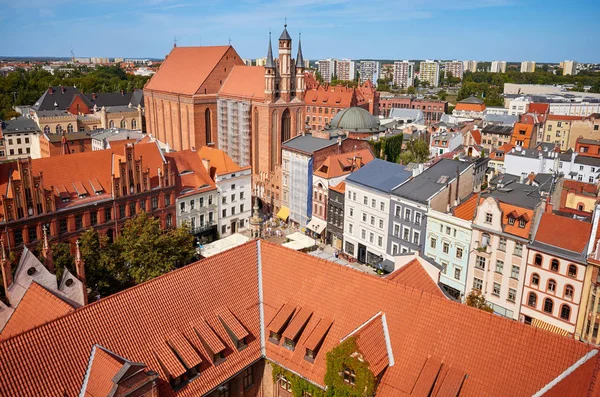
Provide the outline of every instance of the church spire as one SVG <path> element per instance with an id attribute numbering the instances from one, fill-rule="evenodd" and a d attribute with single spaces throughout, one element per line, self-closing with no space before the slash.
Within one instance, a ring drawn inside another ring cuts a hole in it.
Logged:
<path id="1" fill-rule="evenodd" d="M 267 68 L 274 68 L 275 66 L 273 58 L 272 48 L 271 41 L 271 32 L 269 32 L 269 39 L 268 52 L 266 61 L 265 66 Z"/>
<path id="2" fill-rule="evenodd" d="M 296 62 L 296 67 L 304 68 L 304 63 L 301 45 L 301 33 L 299 33 L 298 50 Z"/>
<path id="3" fill-rule="evenodd" d="M 87 288 L 85 270 L 85 264 L 82 258 L 80 250 L 80 244 L 78 239 L 76 242 L 75 264 L 75 268 L 77 277 L 81 282 L 83 287 L 83 292 L 84 304 L 88 304 Z"/>
<path id="4" fill-rule="evenodd" d="M 44 264 L 47 269 L 51 272 L 54 272 L 55 268 L 54 267 L 52 251 L 49 244 L 46 225 L 43 228 L 43 248 Z"/>

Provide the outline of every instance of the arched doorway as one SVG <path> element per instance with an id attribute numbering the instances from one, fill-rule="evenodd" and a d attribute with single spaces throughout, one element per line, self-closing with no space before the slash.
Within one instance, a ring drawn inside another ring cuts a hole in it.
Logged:
<path id="1" fill-rule="evenodd" d="M 291 117 L 289 109 L 287 109 L 283 112 L 281 120 L 281 142 L 285 142 L 291 138 Z"/>

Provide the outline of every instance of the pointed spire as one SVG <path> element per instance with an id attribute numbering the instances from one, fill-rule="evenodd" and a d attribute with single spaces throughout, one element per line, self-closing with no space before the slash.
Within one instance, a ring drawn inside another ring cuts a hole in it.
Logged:
<path id="1" fill-rule="evenodd" d="M 301 46 L 301 33 L 299 33 L 298 50 L 298 52 L 296 60 L 296 67 L 304 68 L 304 63 L 302 51 Z"/>
<path id="2" fill-rule="evenodd" d="M 75 268 L 77 277 L 81 282 L 83 287 L 83 292 L 84 304 L 88 304 L 88 297 L 86 280 L 85 269 L 85 264 L 82 258 L 80 250 L 80 244 L 78 239 L 76 242 L 75 264 Z"/>
<path id="3" fill-rule="evenodd" d="M 290 41 L 292 40 L 287 30 L 287 17 L 285 18 L 284 29 L 279 39 L 281 42 L 281 40 Z"/>
<path id="4" fill-rule="evenodd" d="M 13 277 L 11 265 L 9 260 L 7 259 L 5 250 L 4 241 L 4 237 L 0 237 L 1 259 L 1 267 L 3 284 L 5 292 L 5 295 L 8 299 L 8 292 L 9 288 L 13 283 Z"/>
<path id="5" fill-rule="evenodd" d="M 55 268 L 54 267 L 52 251 L 50 247 L 48 238 L 47 229 L 45 225 L 43 228 L 43 246 L 44 264 L 47 269 L 51 272 L 54 272 Z"/>
<path id="6" fill-rule="evenodd" d="M 271 32 L 269 32 L 269 39 L 268 52 L 265 67 L 268 68 L 274 68 L 275 66 L 273 59 L 272 47 L 271 42 Z"/>

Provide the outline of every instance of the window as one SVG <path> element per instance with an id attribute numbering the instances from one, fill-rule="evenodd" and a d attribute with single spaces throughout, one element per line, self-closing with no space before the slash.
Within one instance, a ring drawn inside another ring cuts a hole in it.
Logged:
<path id="1" fill-rule="evenodd" d="M 556 289 L 556 281 L 552 279 L 550 279 L 547 284 L 547 288 L 548 292 L 555 293 Z"/>
<path id="2" fill-rule="evenodd" d="M 374 216 L 370 216 L 370 223 L 371 225 L 375 225 L 375 218 Z"/>
<path id="3" fill-rule="evenodd" d="M 454 270 L 454 277 L 456 280 L 460 280 L 461 276 L 461 268 L 456 267 Z"/>
<path id="4" fill-rule="evenodd" d="M 158 198 L 159 197 L 155 196 L 151 198 L 151 206 L 152 210 L 154 210 L 158 208 Z"/>
<path id="5" fill-rule="evenodd" d="M 501 237 L 499 240 L 499 245 L 498 249 L 501 251 L 506 251 L 506 238 Z"/>
<path id="6" fill-rule="evenodd" d="M 449 243 L 447 242 L 443 242 L 443 253 L 447 254 L 449 251 Z"/>
<path id="7" fill-rule="evenodd" d="M 422 214 L 418 212 L 416 212 L 415 215 L 415 224 L 420 225 L 421 225 L 421 222 Z"/>
<path id="8" fill-rule="evenodd" d="M 411 219 L 411 210 L 407 208 L 405 210 L 405 215 L 404 219 L 408 221 L 412 220 Z"/>
<path id="9" fill-rule="evenodd" d="M 126 217 L 126 210 L 125 205 L 120 205 L 119 208 L 119 218 L 122 219 Z"/>
<path id="10" fill-rule="evenodd" d="M 385 210 L 385 204 L 382 200 L 382 202 L 380 202 L 380 211 L 384 212 Z"/>
<path id="11" fill-rule="evenodd" d="M 559 263 L 557 259 L 552 259 L 551 262 L 550 270 L 557 272 L 559 271 Z"/>
<path id="12" fill-rule="evenodd" d="M 346 242 L 345 248 L 345 252 L 348 254 L 353 256 L 354 254 L 354 244 L 350 243 L 351 242 Z"/>
<path id="13" fill-rule="evenodd" d="M 235 207 L 232 207 L 231 210 L 231 215 L 235 215 Z"/>
<path id="14" fill-rule="evenodd" d="M 436 247 L 436 239 L 432 237 L 430 240 L 430 244 L 431 248 L 435 249 Z"/>
<path id="15" fill-rule="evenodd" d="M 517 279 L 519 278 L 520 268 L 519 266 L 515 265 L 513 265 L 511 271 L 511 278 Z"/>
<path id="16" fill-rule="evenodd" d="M 235 194 L 232 194 L 231 197 L 231 202 L 233 203 L 235 200 L 235 196 L 236 198 Z"/>
<path id="17" fill-rule="evenodd" d="M 240 199 L 243 200 L 244 198 L 244 192 L 242 192 L 244 191 L 240 192 Z"/>
<path id="18" fill-rule="evenodd" d="M 22 230 L 14 230 L 14 237 L 15 245 L 17 246 L 23 244 L 23 234 Z"/>
<path id="19" fill-rule="evenodd" d="M 136 213 L 136 204 L 137 203 L 133 202 L 129 204 L 130 212 L 130 216 L 134 216 Z"/>
<path id="20" fill-rule="evenodd" d="M 246 368 L 243 373 L 243 385 L 244 389 L 248 389 L 249 387 L 253 386 L 254 382 L 253 381 L 253 367 L 251 366 L 247 368 Z"/>
<path id="21" fill-rule="evenodd" d="M 382 247 L 383 241 L 382 236 L 378 236 L 378 246 L 381 247 Z"/>
<path id="22" fill-rule="evenodd" d="M 222 212 L 222 217 L 225 217 L 223 218 L 227 217 L 227 209 L 223 209 Z"/>
<path id="23" fill-rule="evenodd" d="M 482 280 L 478 278 L 474 278 L 473 285 L 473 289 L 481 291 L 482 289 L 483 284 L 483 280 Z"/>
<path id="24" fill-rule="evenodd" d="M 111 221 L 112 219 L 112 217 L 111 208 L 105 208 L 104 210 L 104 214 L 105 222 Z"/>
<path id="25" fill-rule="evenodd" d="M 222 204 L 226 204 L 227 202 L 227 198 L 224 194 L 224 196 L 222 196 Z"/>
<path id="26" fill-rule="evenodd" d="M 349 216 L 352 217 L 353 217 L 354 209 L 350 207 L 349 210 Z"/>
<path id="27" fill-rule="evenodd" d="M 553 301 L 549 298 L 545 298 L 544 301 L 543 310 L 544 312 L 552 314 L 553 310 Z"/>
<path id="28" fill-rule="evenodd" d="M 371 206 L 372 208 L 376 208 L 376 203 L 377 203 L 375 199 L 372 199 L 371 202 Z"/>
<path id="29" fill-rule="evenodd" d="M 534 264 L 538 266 L 541 266 L 542 264 L 542 255 L 538 254 L 536 254 L 534 258 Z"/>
<path id="30" fill-rule="evenodd" d="M 189 204 L 190 206 L 190 211 L 193 211 L 195 208 L 195 200 L 191 200 Z"/>
<path id="31" fill-rule="evenodd" d="M 212 223 L 214 220 L 214 214 L 213 212 L 209 212 L 209 223 Z"/>
<path id="32" fill-rule="evenodd" d="M 366 231 L 363 229 L 361 229 L 361 236 L 362 240 L 365 240 L 366 238 Z"/>
<path id="33" fill-rule="evenodd" d="M 392 246 L 392 255 L 397 255 L 399 251 L 399 246 L 397 244 L 393 243 Z"/>
<path id="34" fill-rule="evenodd" d="M 223 234 L 223 235 L 227 233 L 226 231 L 227 229 L 226 225 L 222 225 L 221 230 L 221 234 Z"/>
<path id="35" fill-rule="evenodd" d="M 502 284 L 494 282 L 493 285 L 493 290 L 492 294 L 496 296 L 498 296 L 500 295 L 501 285 Z"/>
<path id="36" fill-rule="evenodd" d="M 486 213 L 485 222 L 488 223 L 492 223 L 493 217 L 491 213 Z"/>
<path id="37" fill-rule="evenodd" d="M 400 218 L 401 216 L 401 207 L 396 205 L 395 208 L 395 216 L 396 218 Z"/>
<path id="38" fill-rule="evenodd" d="M 572 299 L 574 294 L 574 290 L 573 286 L 569 285 L 568 284 L 565 288 L 564 297 L 567 299 Z"/>
<path id="39" fill-rule="evenodd" d="M 504 262 L 501 260 L 496 260 L 496 264 L 495 271 L 500 274 L 503 274 L 503 270 Z"/>
<path id="40" fill-rule="evenodd" d="M 519 222 L 519 226 L 520 228 L 524 228 L 526 224 L 526 221 L 522 219 L 520 219 Z"/>
<path id="41" fill-rule="evenodd" d="M 384 222 L 381 218 L 379 221 L 379 228 L 382 229 L 384 228 Z"/>
<path id="42" fill-rule="evenodd" d="M 571 277 L 575 278 L 577 275 L 577 268 L 574 264 L 570 264 L 568 267 L 568 276 Z"/>
<path id="43" fill-rule="evenodd" d="M 95 211 L 94 211 L 90 213 L 90 223 L 92 227 L 98 223 L 98 213 Z"/>
<path id="44" fill-rule="evenodd" d="M 346 368 L 343 369 L 343 378 L 344 382 L 349 384 L 351 385 L 355 385 L 356 377 L 355 373 L 353 370 L 346 367 Z"/>
<path id="45" fill-rule="evenodd" d="M 534 292 L 530 292 L 528 298 L 527 304 L 531 307 L 536 307 L 537 303 L 537 296 Z"/>
<path id="46" fill-rule="evenodd" d="M 75 218 L 75 222 L 76 230 L 79 230 L 83 228 L 83 216 L 81 215 L 76 215 Z"/>
<path id="47" fill-rule="evenodd" d="M 486 258 L 481 256 L 477 256 L 476 258 L 476 262 L 475 267 L 484 271 L 486 263 Z"/>
<path id="48" fill-rule="evenodd" d="M 508 220 L 509 225 L 514 225 L 515 221 L 515 218 L 511 216 L 510 217 L 509 215 Z"/>
<path id="49" fill-rule="evenodd" d="M 410 229 L 406 228 L 404 228 L 403 231 L 403 240 L 408 241 L 409 241 L 410 237 Z"/>
<path id="50" fill-rule="evenodd" d="M 373 243 L 374 239 L 374 235 L 373 233 L 369 233 L 369 242 L 372 243 Z"/>
<path id="51" fill-rule="evenodd" d="M 369 197 L 365 196 L 363 198 L 363 205 L 368 205 L 368 198 Z"/>
<path id="52" fill-rule="evenodd" d="M 166 194 L 168 195 L 165 195 L 165 206 L 167 207 L 171 205 L 171 199 L 170 195 Z M 211 200 L 212 196 L 211 197 L 210 195 L 209 200 Z M 210 202 L 209 203 L 210 205 Z"/>
<path id="53" fill-rule="evenodd" d="M 416 231 L 413 231 L 413 244 L 418 245 L 420 244 L 420 233 Z"/>
<path id="54" fill-rule="evenodd" d="M 459 247 L 457 247 L 456 250 L 456 258 L 461 259 L 463 255 L 463 248 Z"/>
<path id="55" fill-rule="evenodd" d="M 518 241 L 515 245 L 514 255 L 519 256 L 519 257 L 522 256 L 523 244 L 519 242 Z"/>
<path id="56" fill-rule="evenodd" d="M 448 263 L 446 262 L 441 262 L 442 268 L 442 272 L 443 274 L 447 274 Z"/>
<path id="57" fill-rule="evenodd" d="M 569 321 L 571 312 L 571 309 L 569 305 L 563 304 L 561 307 L 560 318 L 564 320 Z"/>
<path id="58" fill-rule="evenodd" d="M 511 288 L 509 288 L 507 300 L 511 302 L 515 302 L 516 298 L 516 290 Z"/>
<path id="59" fill-rule="evenodd" d="M 539 286 L 540 278 L 538 274 L 537 273 L 533 273 L 531 279 L 531 283 L 532 285 L 537 287 Z"/>
<path id="60" fill-rule="evenodd" d="M 348 230 L 351 235 L 353 232 L 353 226 L 352 224 L 348 224 Z"/>

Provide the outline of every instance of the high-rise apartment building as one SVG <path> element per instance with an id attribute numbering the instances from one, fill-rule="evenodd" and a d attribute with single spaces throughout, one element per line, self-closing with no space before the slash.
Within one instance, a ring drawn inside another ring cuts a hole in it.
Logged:
<path id="1" fill-rule="evenodd" d="M 478 61 L 472 60 L 467 60 L 469 61 L 464 61 L 462 62 L 463 66 L 463 71 L 468 71 L 474 73 L 477 71 Z"/>
<path id="2" fill-rule="evenodd" d="M 336 75 L 338 80 L 346 81 L 350 81 L 355 79 L 356 75 L 356 65 L 355 61 L 348 59 L 337 60 L 336 71 Z"/>
<path id="3" fill-rule="evenodd" d="M 577 62 L 572 60 L 567 60 L 563 62 L 563 75 L 573 75 L 577 74 Z"/>
<path id="4" fill-rule="evenodd" d="M 523 73 L 531 73 L 535 71 L 536 66 L 536 62 L 532 61 L 522 61 L 521 64 L 520 72 Z"/>
<path id="5" fill-rule="evenodd" d="M 394 62 L 393 75 L 393 83 L 396 87 L 405 88 L 413 85 L 414 73 L 414 62 L 410 62 L 407 60 L 402 61 L 398 61 Z"/>
<path id="6" fill-rule="evenodd" d="M 379 78 L 381 69 L 379 61 L 361 61 L 359 70 L 360 76 L 360 82 L 363 83 L 368 80 L 374 85 L 377 85 L 377 81 Z"/>
<path id="7" fill-rule="evenodd" d="M 492 73 L 506 73 L 506 61 L 492 61 L 490 71 Z"/>
<path id="8" fill-rule="evenodd" d="M 256 58 L 255 62 L 256 64 L 256 66 L 265 66 L 266 64 L 266 57 L 262 57 L 264 58 Z"/>
<path id="9" fill-rule="evenodd" d="M 427 60 L 420 63 L 419 81 L 424 82 L 428 82 L 430 86 L 434 87 L 438 87 L 439 81 L 439 63 L 432 60 Z"/>
<path id="10" fill-rule="evenodd" d="M 453 60 L 455 61 L 450 61 L 445 63 L 445 77 L 448 78 L 450 72 L 453 77 L 457 77 L 462 80 L 463 77 L 464 63 L 459 61 Z M 465 62 L 469 62 L 471 61 L 467 61 Z"/>
<path id="11" fill-rule="evenodd" d="M 329 58 L 327 59 L 318 61 L 317 66 L 318 71 L 322 77 L 323 81 L 329 83 L 331 82 L 332 78 L 336 71 L 336 66 L 337 60 Z"/>

